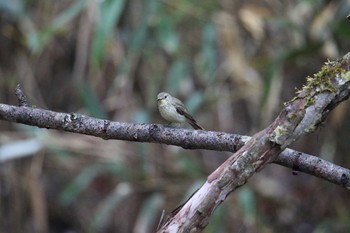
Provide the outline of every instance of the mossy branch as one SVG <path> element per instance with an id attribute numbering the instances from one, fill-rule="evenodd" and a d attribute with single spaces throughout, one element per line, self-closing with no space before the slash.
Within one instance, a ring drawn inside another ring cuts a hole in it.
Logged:
<path id="1" fill-rule="evenodd" d="M 342 58 L 333 62 L 327 62 L 323 67 L 321 71 L 312 78 L 308 78 L 307 83 L 303 89 L 298 93 L 297 97 L 285 104 L 285 107 L 271 125 L 256 134 L 241 148 L 228 159 L 208 177 L 207 181 L 203 185 L 171 218 L 167 220 L 159 232 L 199 232 L 206 227 L 212 214 L 218 205 L 222 203 L 230 193 L 247 182 L 248 179 L 270 162 L 275 160 L 284 149 L 301 136 L 314 131 L 336 105 L 348 98 L 350 94 L 350 83 L 349 79 L 350 65 L 350 52 Z M 344 180 L 349 182 L 346 176 Z"/>

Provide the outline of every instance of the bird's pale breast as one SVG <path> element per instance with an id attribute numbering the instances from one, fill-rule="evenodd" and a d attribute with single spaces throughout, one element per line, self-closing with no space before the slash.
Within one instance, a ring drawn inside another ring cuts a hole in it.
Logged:
<path id="1" fill-rule="evenodd" d="M 181 123 L 186 121 L 186 118 L 182 115 L 177 112 L 175 107 L 172 105 L 168 103 L 163 103 L 166 101 L 161 101 L 159 104 L 158 109 L 159 107 L 159 111 L 163 118 L 172 123 Z"/>

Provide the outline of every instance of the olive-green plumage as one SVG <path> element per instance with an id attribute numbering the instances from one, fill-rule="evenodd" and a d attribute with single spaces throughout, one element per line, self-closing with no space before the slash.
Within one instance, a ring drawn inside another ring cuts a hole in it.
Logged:
<path id="1" fill-rule="evenodd" d="M 186 108 L 182 102 L 178 99 L 165 92 L 162 92 L 158 94 L 157 99 L 158 108 L 160 113 L 163 118 L 171 123 L 182 123 L 186 122 L 190 124 L 194 129 L 198 129 L 203 130 L 204 128 L 199 125 L 195 120 L 188 112 Z"/>

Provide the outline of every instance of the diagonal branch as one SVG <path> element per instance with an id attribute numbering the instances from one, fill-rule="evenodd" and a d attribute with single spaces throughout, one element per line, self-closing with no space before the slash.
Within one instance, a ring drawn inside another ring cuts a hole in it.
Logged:
<path id="1" fill-rule="evenodd" d="M 159 232 L 198 232 L 206 227 L 213 212 L 219 204 L 223 202 L 229 194 L 239 187 L 245 184 L 249 178 L 271 161 L 275 160 L 278 155 L 289 145 L 301 136 L 314 131 L 336 105 L 348 98 L 350 94 L 350 52 L 342 58 L 334 62 L 327 62 L 323 67 L 321 71 L 312 77 L 308 77 L 307 83 L 294 99 L 284 105 L 285 107 L 273 123 L 263 130 L 254 135 L 244 146 L 235 153 L 210 175 L 207 180 L 199 190 L 184 204 L 182 208 L 163 225 Z"/>

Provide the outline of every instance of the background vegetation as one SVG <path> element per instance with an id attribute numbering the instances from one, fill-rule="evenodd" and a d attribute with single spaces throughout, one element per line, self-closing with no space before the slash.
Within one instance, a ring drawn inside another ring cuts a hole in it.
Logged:
<path id="1" fill-rule="evenodd" d="M 0 4 L 0 103 L 17 104 L 14 94 L 15 85 L 20 82 L 32 105 L 61 112 L 75 112 L 117 121 L 144 123 L 165 123 L 156 110 L 156 95 L 161 91 L 166 91 L 185 101 L 189 110 L 206 129 L 250 135 L 265 127 L 278 113 L 284 102 L 292 98 L 296 88 L 300 88 L 306 77 L 319 70 L 324 61 L 337 58 L 350 51 L 350 21 L 345 19 L 350 11 L 349 1 L 295 0 L 282 1 L 228 0 L 103 0 L 2 0 Z M 154 232 L 163 209 L 169 212 L 183 202 L 229 154 L 210 151 L 192 151 L 170 146 L 104 140 L 91 137 L 0 122 L 0 232 Z M 328 182 L 303 174 L 293 175 L 291 170 L 275 165 L 270 165 L 233 194 L 216 212 L 205 232 L 350 232 L 350 205 L 349 192 Z M 323 158 L 345 167 L 350 167 L 349 146 L 350 120 L 349 102 L 345 102 L 333 112 L 322 130 L 295 143 L 294 148 Z"/>

